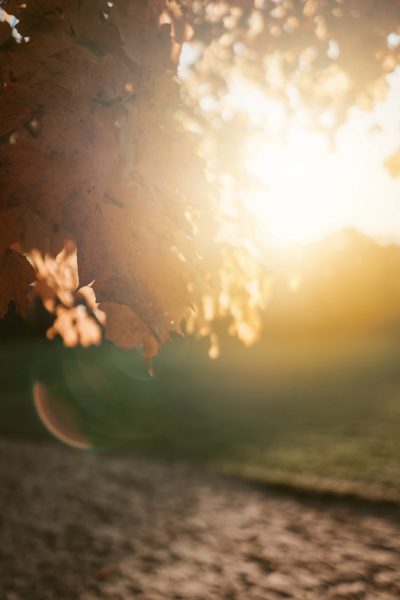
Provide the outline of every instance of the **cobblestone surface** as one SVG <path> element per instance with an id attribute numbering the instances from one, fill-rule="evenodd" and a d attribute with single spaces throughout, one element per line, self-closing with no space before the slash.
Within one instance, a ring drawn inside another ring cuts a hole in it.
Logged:
<path id="1" fill-rule="evenodd" d="M 311 600 L 394 600 L 400 598 L 400 530 L 399 511 L 337 502 L 297 498 L 266 491 L 204 471 L 195 471 L 186 465 L 166 464 L 127 457 L 107 456 L 76 452 L 57 446 L 0 441 L 0 598 L 6 600 L 94 600 L 99 598 L 126 600 L 137 598 L 149 600 L 274 600 L 288 598 Z"/>

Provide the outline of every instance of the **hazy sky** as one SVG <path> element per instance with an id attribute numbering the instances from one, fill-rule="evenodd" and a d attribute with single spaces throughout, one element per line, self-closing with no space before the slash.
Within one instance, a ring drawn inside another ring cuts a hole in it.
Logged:
<path id="1" fill-rule="evenodd" d="M 385 100 L 377 104 L 371 113 L 357 108 L 351 109 L 347 122 L 336 132 L 336 150 L 326 138 L 289 125 L 289 137 L 280 134 L 280 127 L 285 128 L 285 108 L 270 100 L 260 88 L 254 89 L 243 79 L 231 81 L 231 89 L 225 98 L 229 109 L 247 112 L 250 121 L 259 120 L 261 134 L 256 142 L 244 140 L 246 169 L 257 183 L 254 188 L 244 189 L 242 201 L 261 225 L 269 242 L 284 245 L 314 242 L 341 228 L 354 227 L 383 241 L 400 241 L 400 179 L 393 179 L 384 166 L 385 160 L 400 147 L 400 67 L 388 77 L 389 90 Z M 180 75 L 185 80 L 186 66 L 197 60 L 196 50 L 186 44 L 181 58 Z M 205 97 L 199 107 L 206 113 L 211 110 L 209 105 L 212 99 Z M 271 122 L 275 130 L 275 136 L 267 134 Z"/>
<path id="2" fill-rule="evenodd" d="M 347 201 L 343 204 L 343 224 L 353 225 L 372 235 L 400 240 L 400 179 L 392 179 L 383 164 L 388 155 L 400 148 L 400 67 L 396 73 L 390 76 L 390 90 L 384 102 L 378 104 L 372 114 L 353 109 L 348 125 L 338 135 L 338 148 L 343 168 L 349 173 L 349 180 L 343 179 L 343 192 Z M 380 126 L 381 130 L 374 126 Z"/>
<path id="3" fill-rule="evenodd" d="M 390 78 L 390 89 L 385 101 L 378 104 L 372 113 L 353 108 L 346 123 L 336 133 L 336 149 L 322 136 L 291 128 L 288 142 L 271 142 L 266 138 L 254 152 L 249 154 L 248 170 L 261 184 L 259 192 L 247 195 L 246 203 L 261 222 L 270 241 L 279 245 L 313 242 L 340 228 L 353 227 L 384 241 L 400 240 L 400 179 L 393 179 L 384 166 L 385 160 L 400 147 L 400 68 Z"/>

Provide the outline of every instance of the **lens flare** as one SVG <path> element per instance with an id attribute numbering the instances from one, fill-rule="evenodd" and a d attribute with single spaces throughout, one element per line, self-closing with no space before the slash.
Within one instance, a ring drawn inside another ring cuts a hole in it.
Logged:
<path id="1" fill-rule="evenodd" d="M 78 413 L 68 401 L 60 397 L 50 393 L 45 385 L 41 381 L 36 381 L 33 387 L 33 398 L 35 407 L 38 415 L 42 423 L 54 437 L 66 444 L 79 449 L 88 449 L 93 446 L 90 441 L 83 431 L 83 427 Z"/>

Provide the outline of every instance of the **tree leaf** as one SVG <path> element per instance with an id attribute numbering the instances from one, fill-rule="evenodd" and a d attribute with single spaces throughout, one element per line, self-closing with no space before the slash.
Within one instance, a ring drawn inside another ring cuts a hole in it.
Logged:
<path id="1" fill-rule="evenodd" d="M 35 273 L 32 267 L 26 259 L 18 251 L 8 249 L 4 251 L 0 257 L 0 318 L 4 317 L 8 310 L 9 303 L 14 300 L 17 313 L 25 317 L 27 314 L 29 285 L 35 280 Z"/>

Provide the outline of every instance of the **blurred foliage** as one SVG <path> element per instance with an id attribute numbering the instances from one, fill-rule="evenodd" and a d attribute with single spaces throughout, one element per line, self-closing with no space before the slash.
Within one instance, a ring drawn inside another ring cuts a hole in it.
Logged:
<path id="1" fill-rule="evenodd" d="M 13 300 L 19 313 L 25 316 L 32 301 L 31 283 L 56 320 L 48 335 L 60 335 L 67 344 L 100 342 L 103 313 L 108 317 L 105 335 L 123 347 L 142 347 L 148 364 L 172 332 L 182 332 L 183 320 L 189 333 L 212 338 L 211 357 L 219 355 L 214 319 L 227 318 L 229 331 L 249 346 L 259 337 L 268 289 L 268 278 L 256 246 L 262 239 L 242 200 L 250 182 L 240 155 L 245 136 L 273 134 L 278 105 L 285 113 L 288 128 L 295 119 L 328 135 L 346 118 L 348 107 L 357 104 L 369 109 L 386 91 L 385 76 L 399 65 L 400 4 L 389 0 L 238 0 L 226 1 L 172 0 L 120 0 L 110 5 L 103 0 L 20 2 L 9 0 L 0 25 L 0 187 L 0 315 L 4 315 Z M 79 271 L 67 277 L 54 276 L 56 269 Z M 77 262 L 75 267 L 59 265 L 63 258 Z M 65 251 L 76 245 L 77 254 Z M 16 33 L 13 16 L 20 21 Z"/>

